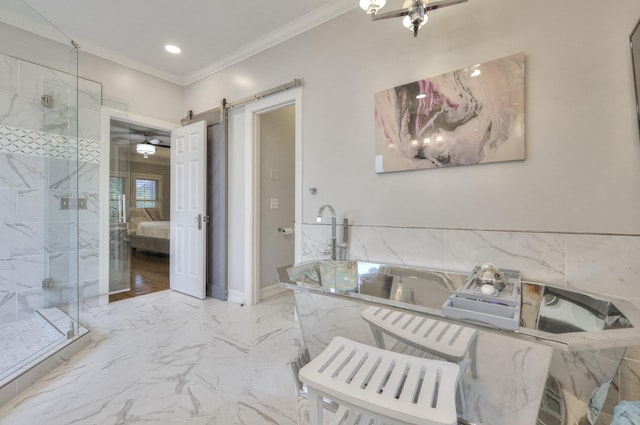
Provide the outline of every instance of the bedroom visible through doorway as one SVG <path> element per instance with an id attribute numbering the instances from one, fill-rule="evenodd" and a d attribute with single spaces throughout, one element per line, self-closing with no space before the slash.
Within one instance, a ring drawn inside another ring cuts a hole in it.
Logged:
<path id="1" fill-rule="evenodd" d="M 170 132 L 114 119 L 111 119 L 110 131 L 109 200 L 109 302 L 115 301 L 169 288 L 169 236 L 170 202 Z"/>

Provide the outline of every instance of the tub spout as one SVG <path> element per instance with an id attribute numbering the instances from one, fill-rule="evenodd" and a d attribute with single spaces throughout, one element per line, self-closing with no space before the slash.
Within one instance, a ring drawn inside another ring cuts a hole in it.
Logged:
<path id="1" fill-rule="evenodd" d="M 336 254 L 337 247 L 336 246 L 337 241 L 336 238 L 336 216 L 334 208 L 330 205 L 326 204 L 321 206 L 318 212 L 317 218 L 317 222 L 320 223 L 322 222 L 322 216 L 325 209 L 329 209 L 331 216 L 331 250 L 330 252 L 331 256 L 331 260 L 335 261 L 337 257 Z"/>

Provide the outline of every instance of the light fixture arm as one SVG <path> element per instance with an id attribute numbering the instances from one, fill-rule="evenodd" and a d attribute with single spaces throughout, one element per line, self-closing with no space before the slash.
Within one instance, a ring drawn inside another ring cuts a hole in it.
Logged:
<path id="1" fill-rule="evenodd" d="M 469 0 L 444 0 L 428 3 L 423 0 L 413 0 L 410 6 L 405 9 L 401 9 L 380 14 L 375 11 L 371 12 L 371 20 L 376 21 L 406 16 L 409 16 L 411 27 L 414 33 L 414 37 L 417 36 L 418 30 L 426 20 L 426 12 L 466 2 Z"/>

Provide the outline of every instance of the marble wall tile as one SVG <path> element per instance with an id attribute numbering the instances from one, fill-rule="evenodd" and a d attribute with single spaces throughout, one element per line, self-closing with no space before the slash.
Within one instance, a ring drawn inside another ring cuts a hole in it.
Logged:
<path id="1" fill-rule="evenodd" d="M 8 189 L 0 188 L 0 221 L 12 223 L 16 222 L 17 218 L 17 189 Z"/>
<path id="2" fill-rule="evenodd" d="M 444 269 L 444 246 L 443 231 L 435 229 L 402 228 L 390 227 L 353 226 L 351 231 L 350 254 L 350 259 L 362 260 L 423 267 L 438 269 Z"/>
<path id="3" fill-rule="evenodd" d="M 37 255 L 35 256 L 16 257 L 0 259 L 0 292 L 12 292 L 21 291 L 26 289 L 41 288 L 42 282 L 44 278 L 45 268 L 45 259 L 44 255 Z"/>
<path id="4" fill-rule="evenodd" d="M 82 191 L 78 193 L 78 196 L 86 199 L 87 209 L 81 210 L 79 211 L 78 218 L 81 221 L 98 221 L 100 217 L 100 197 L 98 192 L 90 192 Z"/>
<path id="5" fill-rule="evenodd" d="M 78 232 L 79 249 L 82 251 L 88 250 L 95 251 L 99 249 L 99 221 L 82 221 L 78 223 L 79 228 Z M 74 224 L 71 224 L 72 227 L 75 227 Z"/>
<path id="6" fill-rule="evenodd" d="M 11 241 L 11 243 L 6 243 L 0 244 L 0 258 L 16 257 L 42 254 L 45 243 L 45 228 L 43 223 L 30 223 L 26 224 L 22 223 L 13 224 L 9 223 L 0 223 L 0 240 Z"/>
<path id="7" fill-rule="evenodd" d="M 45 233 L 46 237 L 45 244 L 47 254 L 56 254 L 61 253 L 74 252 L 78 250 L 78 243 L 82 241 L 78 240 L 79 230 L 75 222 L 59 222 L 57 223 L 47 223 Z M 95 229 L 96 233 L 99 229 Z"/>
<path id="8" fill-rule="evenodd" d="M 44 116 L 39 98 L 37 101 L 31 96 L 26 96 L 16 93 L 10 93 L 7 95 L 0 96 L 0 123 L 4 125 L 30 130 L 40 130 L 44 125 Z"/>
<path id="9" fill-rule="evenodd" d="M 640 264 L 638 260 L 640 256 L 640 237 L 628 236 L 572 235 L 567 235 L 567 285 L 572 288 L 609 296 L 640 299 Z"/>
<path id="10" fill-rule="evenodd" d="M 101 136 L 101 113 L 100 109 L 85 107 L 78 107 L 78 137 L 90 139 L 99 140 Z"/>
<path id="11" fill-rule="evenodd" d="M 42 301 L 43 305 L 42 308 L 48 308 L 57 307 L 65 313 L 70 316 L 69 312 L 71 307 L 75 305 L 79 297 L 79 288 L 76 287 L 76 284 L 71 284 L 63 287 L 56 287 L 42 291 Z"/>
<path id="12" fill-rule="evenodd" d="M 516 232 L 498 232 L 455 230 L 447 230 L 444 235 L 445 241 L 445 269 L 453 271 L 470 272 L 477 265 L 488 262 L 494 263 L 500 268 L 520 270 L 523 278 L 527 280 L 564 286 L 566 273 L 565 266 L 565 235 Z"/>
<path id="13" fill-rule="evenodd" d="M 55 83 L 57 88 L 65 87 L 63 88 L 75 87 L 75 79 L 72 75 L 30 62 L 25 61 L 21 61 L 20 68 L 20 94 L 29 96 L 39 101 L 42 94 L 51 94 L 52 90 L 49 86 Z"/>
<path id="14" fill-rule="evenodd" d="M 60 158 L 50 158 L 48 162 L 49 176 L 48 188 L 54 190 L 60 190 L 65 191 L 76 187 L 75 181 L 77 181 L 77 176 L 78 176 L 75 162 L 72 160 Z M 71 178 L 74 181 L 70 182 Z"/>
<path id="15" fill-rule="evenodd" d="M 17 320 L 30 319 L 36 310 L 41 309 L 45 306 L 44 299 L 45 294 L 42 288 L 32 289 L 21 291 L 16 293 L 17 299 Z"/>
<path id="16" fill-rule="evenodd" d="M 97 193 L 100 191 L 100 163 L 92 163 L 81 161 L 78 167 L 78 190 L 82 192 Z"/>
<path id="17" fill-rule="evenodd" d="M 93 280 L 80 281 L 80 298 L 85 299 L 95 297 L 99 295 L 99 282 L 98 278 Z"/>
<path id="18" fill-rule="evenodd" d="M 303 234 L 302 261 L 310 261 L 316 259 L 329 259 L 330 255 L 322 253 L 327 247 L 327 241 L 330 241 L 331 233 L 330 227 L 321 225 L 313 225 L 303 224 L 302 228 Z"/>
<path id="19" fill-rule="evenodd" d="M 19 81 L 20 61 L 17 59 L 6 55 L 0 54 L 0 90 L 12 93 L 17 93 L 19 90 Z"/>
<path id="20" fill-rule="evenodd" d="M 45 204 L 48 196 L 48 192 L 43 190 L 31 190 L 19 189 L 17 192 L 17 223 L 41 222 L 45 221 Z"/>
<path id="21" fill-rule="evenodd" d="M 92 281 L 98 279 L 99 275 L 99 250 L 93 251 L 81 251 L 79 254 L 79 282 Z"/>
<path id="22" fill-rule="evenodd" d="M 48 172 L 45 166 L 48 159 L 40 157 L 6 153 L 0 153 L 0 187 L 7 188 L 15 188 L 46 189 L 48 182 Z M 0 133 L 0 145 L 4 143 Z"/>
<path id="23" fill-rule="evenodd" d="M 75 252 L 63 252 L 61 253 L 50 254 L 48 257 L 48 263 L 47 276 L 53 279 L 55 287 L 62 287 L 66 286 L 71 282 L 75 282 L 78 280 L 79 264 L 79 258 Z"/>

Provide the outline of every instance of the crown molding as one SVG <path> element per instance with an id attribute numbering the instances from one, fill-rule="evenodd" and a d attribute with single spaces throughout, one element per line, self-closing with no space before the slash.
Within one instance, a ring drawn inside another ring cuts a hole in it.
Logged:
<path id="1" fill-rule="evenodd" d="M 179 75 L 167 72 L 160 71 L 156 68 L 139 61 L 128 58 L 115 51 L 101 47 L 89 42 L 86 42 L 80 39 L 81 40 L 76 40 L 79 45 L 79 50 L 124 66 L 135 70 L 167 81 L 184 87 L 183 78 Z"/>
<path id="2" fill-rule="evenodd" d="M 356 0 L 333 0 L 305 15 L 251 42 L 216 61 L 191 73 L 182 75 L 161 71 L 154 67 L 137 60 L 129 58 L 116 51 L 102 47 L 79 37 L 75 38 L 73 34 L 63 34 L 58 29 L 43 22 L 35 24 L 30 20 L 17 14 L 11 14 L 11 20 L 23 29 L 51 39 L 51 34 L 54 30 L 58 36 L 71 39 L 78 43 L 80 52 L 85 52 L 144 73 L 184 87 L 207 77 L 309 30 L 358 7 Z M 0 21 L 6 21 L 7 16 Z"/>
<path id="3" fill-rule="evenodd" d="M 216 73 L 235 64 L 307 31 L 349 11 L 358 7 L 358 3 L 353 0 L 335 0 L 299 18 L 232 52 L 221 59 L 197 71 L 186 75 L 182 81 L 182 85 L 187 86 Z"/>

